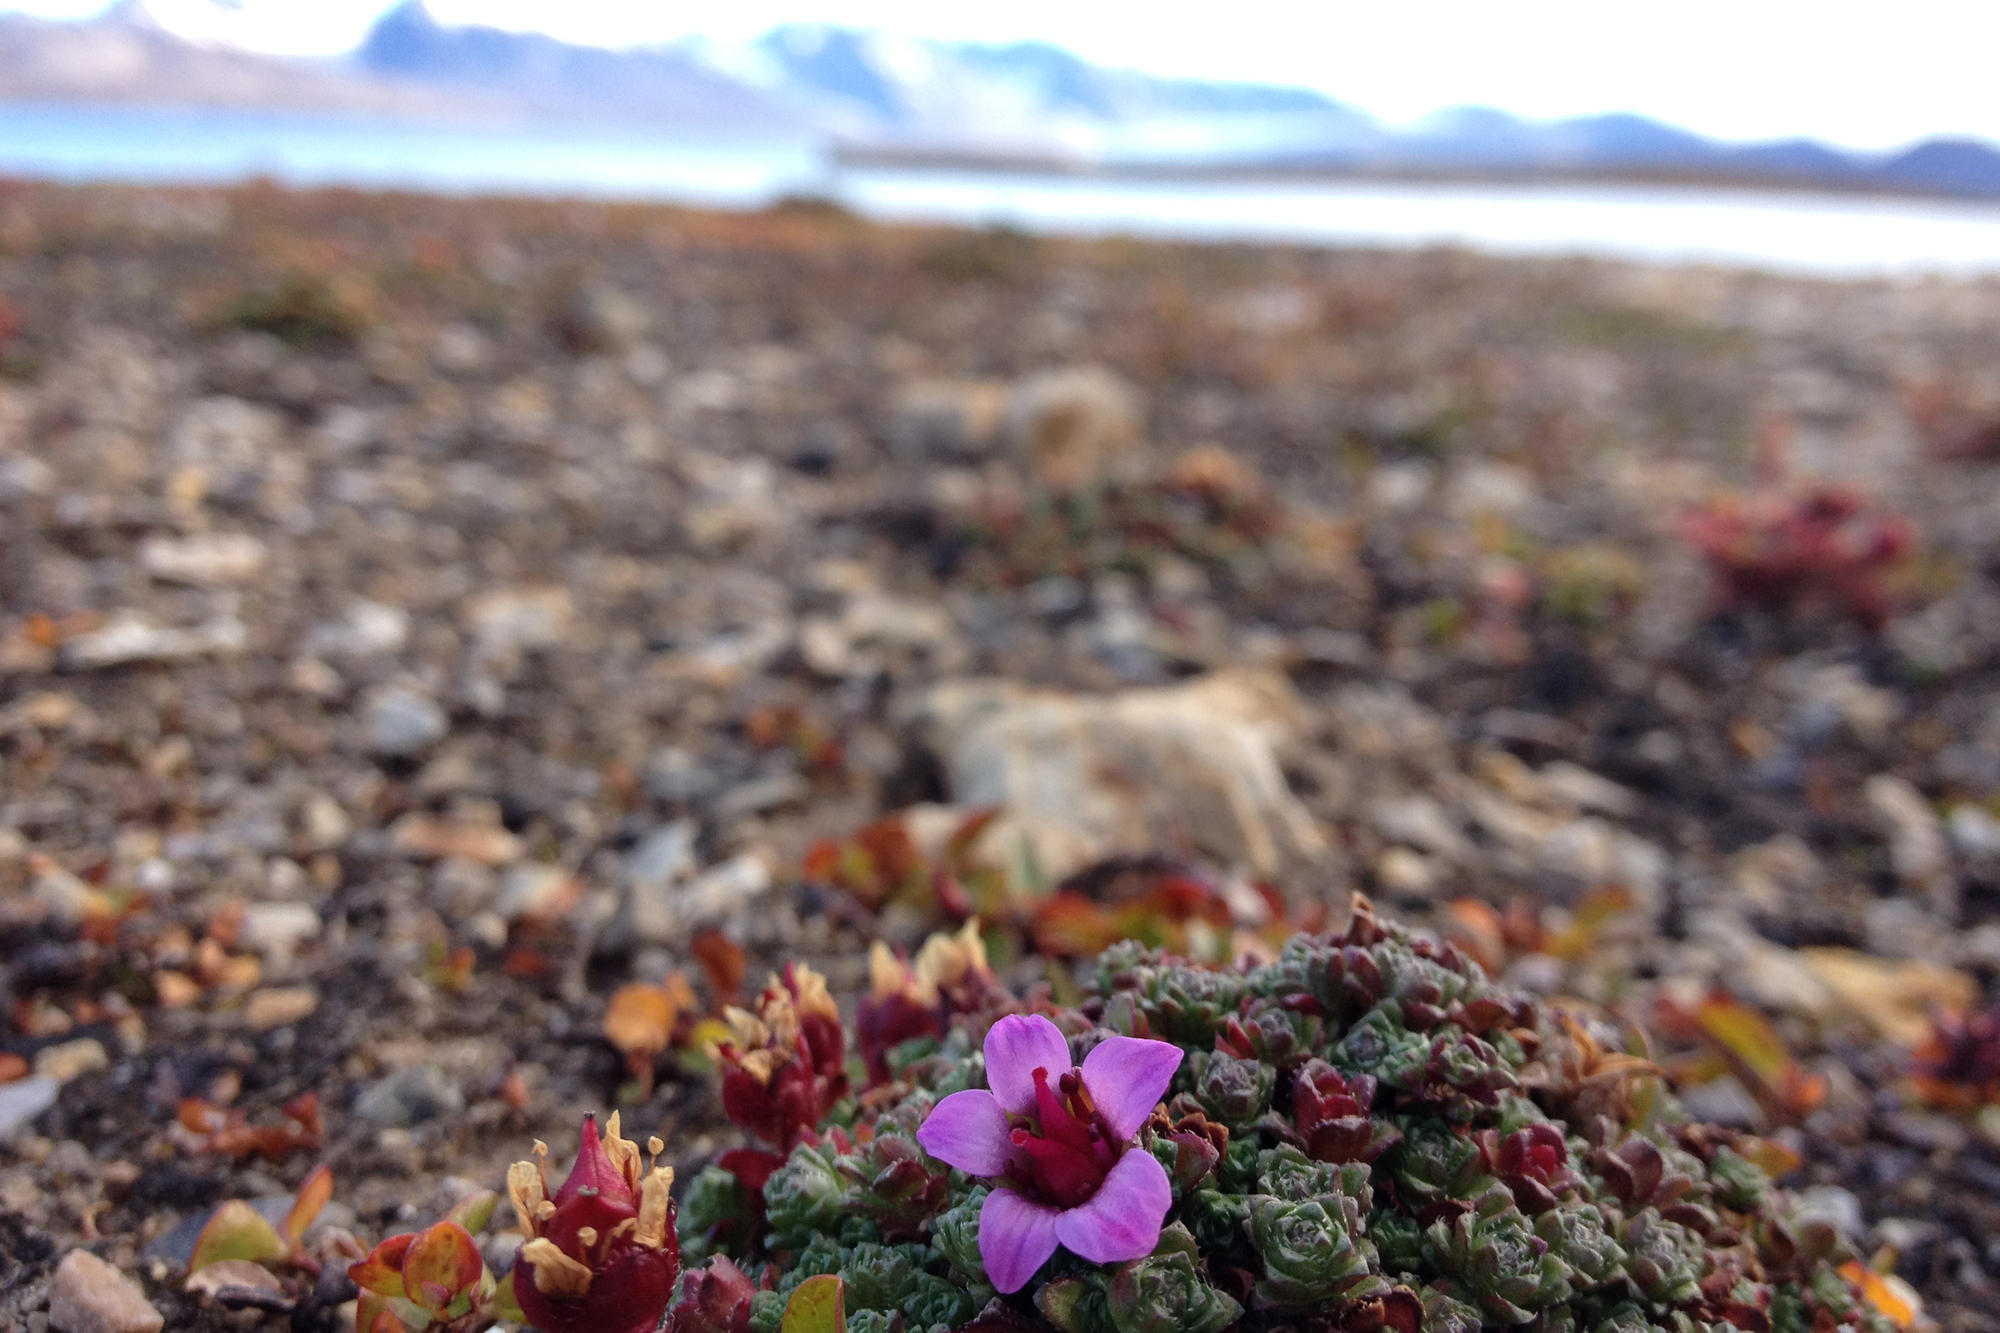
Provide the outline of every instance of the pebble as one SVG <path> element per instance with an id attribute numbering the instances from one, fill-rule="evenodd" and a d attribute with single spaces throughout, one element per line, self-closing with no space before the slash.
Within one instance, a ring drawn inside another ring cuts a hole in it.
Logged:
<path id="1" fill-rule="evenodd" d="M 268 556 L 265 543 L 248 534 L 212 533 L 179 538 L 155 537 L 142 544 L 139 555 L 142 569 L 160 581 L 207 586 L 237 585 L 249 582 L 261 572 Z"/>
<path id="2" fill-rule="evenodd" d="M 1945 821 L 1945 831 L 1952 845 L 1962 856 L 1975 860 L 2000 856 L 2000 821 L 1982 807 L 1968 803 L 1961 803 L 1952 809 Z"/>
<path id="3" fill-rule="evenodd" d="M 417 1065 L 398 1071 L 368 1084 L 356 1100 L 353 1113 L 370 1123 L 383 1128 L 404 1129 L 462 1111 L 465 1104 L 462 1092 L 434 1065 Z"/>
<path id="4" fill-rule="evenodd" d="M 9 1139 L 54 1105 L 60 1092 L 61 1083 L 51 1077 L 39 1075 L 0 1084 L 0 1140 Z"/>
<path id="5" fill-rule="evenodd" d="M 1859 1241 L 1866 1233 L 1865 1215 L 1860 1200 L 1850 1191 L 1835 1185 L 1816 1185 L 1797 1191 L 1794 1196 L 1796 1213 L 1800 1218 L 1816 1218 L 1832 1224 L 1842 1237 L 1850 1241 Z"/>
<path id="6" fill-rule="evenodd" d="M 145 662 L 180 662 L 240 655 L 248 646 L 248 629 L 241 620 L 227 614 L 192 628 L 160 627 L 133 613 L 120 612 L 97 629 L 66 640 L 59 660 L 71 670 L 98 670 Z"/>
<path id="7" fill-rule="evenodd" d="M 244 911 L 239 933 L 239 941 L 242 946 L 260 954 L 268 965 L 279 966 L 289 963 L 301 945 L 317 937 L 324 926 L 318 912 L 307 904 L 294 902 L 262 902 L 249 905 Z"/>
<path id="8" fill-rule="evenodd" d="M 449 721 L 442 707 L 427 693 L 410 686 L 398 685 L 383 688 L 371 696 L 366 706 L 365 718 L 368 749 L 377 756 L 394 759 L 414 759 L 426 754 L 449 734 Z"/>
<path id="9" fill-rule="evenodd" d="M 309 987 L 260 988 L 248 997 L 244 1014 L 245 1024 L 253 1030 L 262 1032 L 297 1023 L 315 1012 L 319 1003 L 317 992 Z"/>
<path id="10" fill-rule="evenodd" d="M 88 1251 L 72 1250 L 57 1267 L 49 1286 L 49 1325 L 59 1333 L 156 1333 L 164 1327 L 164 1317 L 152 1307 L 132 1280 Z"/>
<path id="11" fill-rule="evenodd" d="M 1889 774 L 1876 774 L 1864 784 L 1863 797 L 1889 844 L 1892 864 L 1899 879 L 1907 887 L 1925 894 L 1944 915 L 1956 919 L 1956 886 L 1952 878 L 1949 850 L 1941 822 L 1929 803 L 1910 782 Z"/>
<path id="12" fill-rule="evenodd" d="M 82 1075 L 107 1069 L 111 1063 L 109 1055 L 102 1043 L 93 1038 L 81 1038 L 46 1047 L 35 1056 L 34 1069 L 37 1075 L 65 1084 Z"/>

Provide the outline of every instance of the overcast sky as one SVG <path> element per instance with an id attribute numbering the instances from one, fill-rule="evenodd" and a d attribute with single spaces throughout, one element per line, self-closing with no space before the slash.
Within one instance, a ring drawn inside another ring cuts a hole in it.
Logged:
<path id="1" fill-rule="evenodd" d="M 992 6 L 930 0 L 707 0 L 430 0 L 440 19 L 541 30 L 569 40 L 611 45 L 661 41 L 697 34 L 733 41 L 788 21 L 831 21 L 919 36 L 990 41 L 1033 38 L 1057 43 L 1096 61 L 1166 74 L 1304 84 L 1397 122 L 1446 106 L 1479 102 L 1536 118 L 1630 109 L 1726 139 L 1805 135 L 1857 147 L 1888 147 L 1936 134 L 1972 134 L 2000 141 L 2000 92 L 1995 92 L 1994 51 L 2000 48 L 2000 6 L 1980 0 L 1905 0 L 1896 6 L 1827 4 L 1824 0 L 1694 0 L 1642 5 L 1609 0 L 1369 0 L 1232 0 L 1229 4 L 1177 7 L 1120 0 L 1012 0 Z M 271 51 L 328 54 L 351 48 L 390 0 L 149 0 L 154 11 L 177 30 Z M 77 18 L 104 8 L 104 0 L 0 0 L 0 8 Z"/>

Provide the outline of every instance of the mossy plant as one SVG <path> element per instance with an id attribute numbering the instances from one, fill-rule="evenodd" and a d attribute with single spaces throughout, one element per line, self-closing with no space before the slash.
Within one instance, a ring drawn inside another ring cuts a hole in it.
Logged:
<path id="1" fill-rule="evenodd" d="M 809 1128 L 757 1123 L 766 1144 L 793 1140 L 780 1165 L 767 1152 L 707 1171 L 685 1198 L 680 1239 L 691 1266 L 669 1324 L 776 1333 L 790 1295 L 813 1276 L 840 1277 L 848 1326 L 862 1330 L 1054 1329 L 1064 1333 L 1220 1333 L 1229 1328 L 1465 1332 L 1506 1327 L 1586 1333 L 1891 1330 L 1839 1268 L 1852 1257 L 1824 1224 L 1799 1220 L 1752 1162 L 1758 1145 L 1738 1134 L 1685 1120 L 1646 1061 L 1610 1048 L 1584 1024 L 1506 993 L 1454 948 L 1383 925 L 1361 900 L 1339 934 L 1296 937 L 1268 962 L 1213 970 L 1128 943 L 1103 954 L 1089 995 L 1076 1008 L 1010 998 L 996 984 L 960 991 L 935 1031 L 872 1053 L 881 1077 Z M 767 1016 L 769 1052 L 730 1052 L 775 1081 L 826 1067 L 829 1039 Z M 818 997 L 794 975 L 766 995 Z"/>

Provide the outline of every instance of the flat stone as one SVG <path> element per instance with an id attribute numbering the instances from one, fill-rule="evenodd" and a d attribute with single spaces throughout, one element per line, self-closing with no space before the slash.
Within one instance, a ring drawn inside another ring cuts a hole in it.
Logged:
<path id="1" fill-rule="evenodd" d="M 465 1105 L 463 1094 L 436 1066 L 418 1065 L 392 1073 L 368 1085 L 356 1100 L 353 1113 L 372 1124 L 385 1128 L 407 1128 L 462 1111 Z"/>
<path id="2" fill-rule="evenodd" d="M 396 685 L 383 688 L 372 695 L 364 708 L 368 750 L 381 757 L 403 759 L 420 757 L 442 741 L 449 731 L 449 719 L 440 705 L 429 694 L 410 686 Z"/>
<path id="3" fill-rule="evenodd" d="M 165 1323 L 162 1315 L 153 1308 L 130 1278 L 87 1251 L 73 1250 L 62 1259 L 51 1280 L 49 1290 L 49 1326 L 59 1333 L 159 1333 Z"/>
<path id="4" fill-rule="evenodd" d="M 289 963 L 301 945 L 317 937 L 324 926 L 318 912 L 306 903 L 286 902 L 262 902 L 249 905 L 244 911 L 239 934 L 239 943 L 244 947 L 259 953 L 269 965 Z"/>
<path id="5" fill-rule="evenodd" d="M 8 1139 L 56 1103 L 61 1085 L 56 1079 L 45 1076 L 32 1076 L 0 1085 L 0 1140 Z"/>
<path id="6" fill-rule="evenodd" d="M 36 1056 L 33 1064 L 36 1074 L 63 1084 L 83 1075 L 109 1068 L 111 1061 L 108 1053 L 102 1043 L 93 1038 L 80 1038 L 43 1048 Z"/>
<path id="7" fill-rule="evenodd" d="M 316 1011 L 319 1003 L 317 992 L 309 987 L 260 988 L 248 997 L 244 1016 L 246 1025 L 256 1031 L 267 1031 L 299 1022 Z"/>

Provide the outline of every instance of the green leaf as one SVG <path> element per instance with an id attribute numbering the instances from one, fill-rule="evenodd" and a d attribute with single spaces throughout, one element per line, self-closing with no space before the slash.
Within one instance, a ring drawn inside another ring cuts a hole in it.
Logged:
<path id="1" fill-rule="evenodd" d="M 457 1223 L 468 1232 L 476 1235 L 486 1227 L 499 1200 L 499 1195 L 493 1190 L 481 1190 L 457 1202 L 446 1214 L 444 1220 Z"/>
<path id="2" fill-rule="evenodd" d="M 277 1262 L 291 1253 L 291 1247 L 267 1219 L 249 1204 L 241 1200 L 229 1200 L 219 1207 L 204 1226 L 196 1242 L 189 1266 L 190 1273 L 219 1260 L 235 1259 L 263 1264 Z"/>
<path id="3" fill-rule="evenodd" d="M 842 1280 L 836 1275 L 824 1274 L 807 1279 L 794 1292 L 786 1306 L 780 1327 L 780 1333 L 845 1333 L 846 1324 Z"/>

